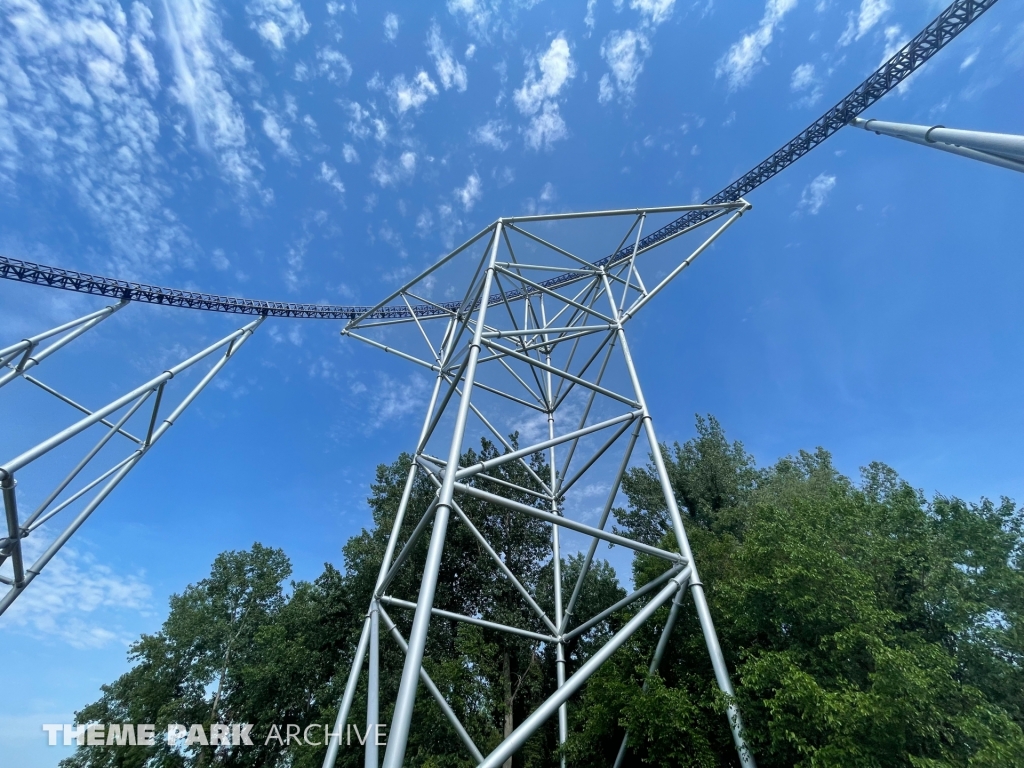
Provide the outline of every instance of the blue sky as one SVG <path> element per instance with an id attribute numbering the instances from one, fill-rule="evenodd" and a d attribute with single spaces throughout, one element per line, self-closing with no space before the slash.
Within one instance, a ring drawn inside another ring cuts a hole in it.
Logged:
<path id="1" fill-rule="evenodd" d="M 499 215 L 699 202 L 767 156 L 847 92 L 941 10 L 942 3 L 863 0 L 487 2 L 357 4 L 303 0 L 100 2 L 0 1 L 0 251 L 8 256 L 163 285 L 257 298 L 347 304 L 373 302 Z M 694 412 L 711 413 L 763 463 L 822 444 L 849 475 L 871 460 L 885 461 L 927 494 L 1024 498 L 1021 307 L 1024 179 L 1018 174 L 848 128 L 750 196 L 754 209 L 632 326 L 633 347 L 662 439 L 690 438 Z M 5 765 L 53 767 L 64 751 L 46 747 L 41 722 L 64 722 L 126 668 L 126 643 L 161 624 L 168 595 L 203 577 L 217 552 L 261 542 L 286 549 L 300 578 L 312 578 L 369 519 L 364 499 L 375 466 L 412 447 L 430 382 L 403 364 L 339 338 L 337 322 L 274 320 L 264 327 L 0 622 L 6 672 L 0 726 Z M 865 116 L 1024 134 L 1024 7 L 1004 1 Z M 40 367 L 40 377 L 86 404 L 99 405 L 239 326 L 237 317 L 132 305 Z M 0 346 L 104 305 L 97 299 L 11 283 L 0 284 Z M 20 381 L 0 397 L 0 447 L 8 458 L 70 422 L 73 414 Z M 23 508 L 44 496 L 48 468 L 19 485 Z"/>

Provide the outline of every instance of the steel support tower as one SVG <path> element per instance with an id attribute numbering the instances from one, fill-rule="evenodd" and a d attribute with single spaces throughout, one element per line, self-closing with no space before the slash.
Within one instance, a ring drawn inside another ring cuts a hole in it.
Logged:
<path id="1" fill-rule="evenodd" d="M 716 204 L 499 219 L 429 269 L 347 323 L 342 333 L 434 372 L 433 389 L 340 706 L 324 767 L 333 768 L 348 723 L 363 666 L 368 661 L 367 726 L 380 722 L 379 698 L 381 623 L 405 656 L 383 764 L 387 768 L 403 766 L 420 682 L 435 699 L 475 762 L 485 768 L 501 767 L 550 718 L 557 716 L 558 744 L 568 739 L 567 702 L 599 667 L 663 606 L 671 605 L 649 672 L 656 672 L 686 592 L 692 597 L 719 688 L 731 699 L 733 691 L 701 581 L 627 339 L 627 323 L 751 207 L 744 199 Z M 430 676 L 424 652 L 432 620 L 468 622 L 555 648 L 557 688 L 488 755 L 483 755 Z M 435 608 L 434 601 L 449 526 L 464 525 L 493 562 L 494 578 L 507 580 L 529 608 L 534 620 L 527 626 L 501 625 L 482 615 L 461 615 Z M 499 555 L 503 542 L 488 540 L 460 506 L 460 498 L 474 498 L 550 525 L 553 611 L 547 610 Z M 657 547 L 608 531 L 608 523 L 625 473 L 637 448 L 646 448 L 655 465 L 672 531 Z M 663 574 L 594 616 L 576 615 L 582 585 L 601 541 L 664 560 Z M 567 669 L 565 644 L 621 610 L 629 620 L 597 652 L 574 670 Z M 394 595 L 389 588 L 422 537 L 430 539 L 417 595 Z M 696 214 L 699 221 L 671 238 L 643 248 L 643 230 L 661 215 Z M 587 556 L 573 590 L 563 594 L 561 568 L 566 533 L 579 534 Z M 467 467 L 459 464 L 474 427 L 505 448 L 504 454 Z M 727 718 L 742 765 L 754 766 L 737 707 L 730 701 Z M 450 293 L 455 286 L 444 281 L 446 267 L 456 276 L 473 275 L 459 302 L 442 304 L 431 296 Z M 427 509 L 411 509 L 410 500 L 417 477 L 425 477 L 436 489 Z M 494 477 L 495 467 L 516 461 L 530 478 L 531 488 Z M 514 447 L 500 425 L 537 425 L 529 446 Z M 604 505 L 588 505 L 577 492 L 595 481 L 604 486 Z M 402 637 L 389 613 L 413 611 L 409 638 Z M 541 478 L 528 460 L 541 453 L 551 471 Z M 377 768 L 378 747 L 368 739 L 364 765 Z M 407 309 L 405 315 L 381 319 L 380 309 L 391 304 Z M 511 500 L 500 492 L 509 489 L 536 500 L 531 504 Z M 572 245 L 556 237 L 564 224 L 577 236 Z M 621 764 L 628 748 L 626 735 L 616 764 Z M 402 526 L 415 520 L 415 529 L 405 538 Z M 549 275 L 572 275 L 552 285 Z"/>
<path id="2" fill-rule="evenodd" d="M 84 416 L 73 423 L 0 465 L 0 480 L 6 524 L 6 536 L 0 537 L 0 568 L 10 562 L 10 576 L 0 573 L 0 614 L 4 613 L 124 478 L 141 461 L 263 322 L 261 316 L 100 408 L 91 409 L 34 376 L 44 361 L 127 306 L 128 299 L 122 301 L 22 340 L 0 350 L 0 389 L 19 379 L 38 388 Z M 39 462 L 52 459 L 54 450 L 86 436 L 98 438 L 24 519 L 19 511 L 16 476 Z M 209 365 L 204 375 L 172 407 L 173 378 L 195 367 Z M 45 537 L 53 529 L 57 533 L 30 565 L 26 561 L 23 541 L 33 535 Z M 111 453 L 120 456 L 111 466 L 73 490 L 69 490 L 90 467 L 110 460 Z M 116 450 L 115 438 L 130 445 L 126 455 Z"/>

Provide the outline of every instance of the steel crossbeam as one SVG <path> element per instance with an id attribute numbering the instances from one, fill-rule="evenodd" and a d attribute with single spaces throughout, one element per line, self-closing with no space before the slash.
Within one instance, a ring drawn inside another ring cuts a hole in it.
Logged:
<path id="1" fill-rule="evenodd" d="M 92 410 L 26 373 L 72 341 L 124 307 L 127 301 L 118 303 L 0 350 L 0 360 L 10 371 L 0 378 L 0 387 L 20 377 L 85 415 L 76 422 L 0 465 L 0 478 L 7 532 L 0 540 L 0 567 L 10 561 L 10 576 L 0 574 L 0 582 L 9 588 L 0 598 L 0 614 L 5 612 L 114 489 L 168 431 L 188 406 L 213 379 L 265 319 L 260 317 L 99 409 Z M 22 520 L 18 507 L 16 475 L 64 444 L 98 428 L 105 430 L 98 440 L 28 516 Z M 23 541 L 31 535 L 46 535 L 39 530 L 59 514 L 93 492 L 78 514 L 66 524 L 31 565 L 26 565 Z M 79 476 L 118 434 L 132 443 L 132 452 L 65 497 L 60 499 Z M 166 387 L 178 374 L 211 359 L 213 363 L 201 378 L 173 408 L 162 408 Z M 144 438 L 137 437 L 126 429 L 128 422 L 148 404 Z M 39 342 L 66 331 L 64 336 L 37 353 Z"/>
<path id="2" fill-rule="evenodd" d="M 667 475 L 624 330 L 635 313 L 717 241 L 751 206 L 743 199 L 707 206 L 685 206 L 685 211 L 705 218 L 672 240 L 670 267 L 655 261 L 654 246 L 642 248 L 644 227 L 659 211 L 652 209 L 500 219 L 475 239 L 478 249 L 465 244 L 439 264 L 472 277 L 468 287 L 450 286 L 465 297 L 447 313 L 383 325 L 370 311 L 348 323 L 341 334 L 433 370 L 435 383 L 402 498 L 340 706 L 334 731 L 342 733 L 351 713 L 360 676 L 367 667 L 367 719 L 379 715 L 381 669 L 374 626 L 385 605 L 402 607 L 412 614 L 384 758 L 369 748 L 364 755 L 366 768 L 399 768 L 405 761 L 420 681 L 438 698 L 437 687 L 427 683 L 422 661 L 432 621 L 469 622 L 484 632 L 554 649 L 556 691 L 511 731 L 489 755 L 480 756 L 472 745 L 494 741 L 488 733 L 469 733 L 461 724 L 487 722 L 467 709 L 472 701 L 446 702 L 446 717 L 477 765 L 496 766 L 504 762 L 552 717 L 559 745 L 568 738 L 567 700 L 635 630 L 683 590 L 692 597 L 721 691 L 731 698 L 732 689 L 682 520 Z M 492 617 L 485 608 L 438 604 L 434 601 L 452 516 L 465 526 L 498 579 L 506 582 L 522 600 L 521 620 Z M 642 440 L 654 458 L 673 528 L 667 539 L 655 546 L 606 529 L 636 445 Z M 575 615 L 600 541 L 665 562 L 663 574 L 589 617 Z M 488 537 L 476 515 L 522 516 L 550 531 L 550 578 L 545 605 L 538 585 L 503 560 L 504 542 Z M 593 266 L 559 238 L 559 224 L 594 227 L 594 219 L 613 222 L 614 243 L 630 242 L 628 259 Z M 573 670 L 565 644 L 594 632 L 615 614 L 625 623 L 592 657 Z M 396 556 L 416 477 L 425 477 L 436 491 Z M 425 296 L 450 274 L 436 266 L 392 292 L 410 307 L 407 298 Z M 561 571 L 563 551 L 568 544 L 586 551 L 581 572 L 564 602 Z M 580 491 L 587 479 L 609 484 L 593 525 L 577 518 L 589 504 Z M 468 462 L 462 458 L 474 425 L 497 442 L 499 452 Z M 742 765 L 754 766 L 736 707 L 730 703 L 729 723 Z M 521 443 L 502 434 L 496 424 L 527 424 L 531 418 L 538 423 Z M 396 594 L 396 575 L 411 568 L 416 594 Z M 544 284 L 544 275 L 569 269 L 574 278 L 559 285 Z M 650 269 L 664 276 L 649 290 L 641 274 Z M 323 768 L 333 768 L 339 750 L 332 743 Z M 679 609 L 673 608 L 662 636 L 667 639 Z M 506 297 L 520 291 L 515 311 Z M 662 647 L 651 664 L 661 663 Z"/>

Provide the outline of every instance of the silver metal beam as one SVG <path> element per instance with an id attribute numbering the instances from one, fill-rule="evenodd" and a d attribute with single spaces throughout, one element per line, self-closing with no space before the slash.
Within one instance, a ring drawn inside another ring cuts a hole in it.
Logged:
<path id="1" fill-rule="evenodd" d="M 854 127 L 873 132 L 879 135 L 886 135 L 1019 172 L 1024 172 L 1024 136 L 1020 135 L 982 132 L 968 130 L 950 129 L 940 125 L 928 126 L 883 121 L 856 117 L 849 124 Z"/>

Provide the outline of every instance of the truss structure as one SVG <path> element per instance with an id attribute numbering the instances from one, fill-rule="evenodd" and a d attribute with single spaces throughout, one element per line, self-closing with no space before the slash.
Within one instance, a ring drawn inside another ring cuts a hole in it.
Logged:
<path id="1" fill-rule="evenodd" d="M 173 425 L 189 405 L 214 378 L 265 319 L 260 317 L 105 405 L 93 411 L 40 380 L 32 373 L 48 358 L 128 305 L 127 299 L 0 349 L 0 389 L 18 379 L 37 387 L 85 416 L 67 427 L 0 465 L 0 479 L 8 535 L 0 539 L 0 584 L 6 588 L 0 594 L 0 614 L 4 613 L 105 499 Z M 80 436 L 99 437 L 72 468 L 24 519 L 19 512 L 16 475 L 36 466 L 36 462 L 54 457 L 51 452 Z M 168 408 L 172 379 L 190 369 L 210 363 L 205 375 L 172 407 Z M 52 530 L 57 534 L 36 559 L 27 566 L 23 542 L 31 535 L 46 537 Z M 69 491 L 79 476 L 95 463 L 108 462 L 112 453 L 118 455 L 117 461 L 81 486 Z M 116 449 L 115 437 L 130 444 L 127 456 Z M 69 507 L 79 511 L 60 527 L 60 520 L 70 517 Z M 136 422 L 141 428 L 136 437 Z M 41 343 L 57 338 L 43 347 Z"/>
<path id="2" fill-rule="evenodd" d="M 547 720 L 557 716 L 558 742 L 564 745 L 568 732 L 567 703 L 599 667 L 663 606 L 672 605 L 649 670 L 656 672 L 686 592 L 693 598 L 719 688 L 731 698 L 733 691 L 698 572 L 627 341 L 626 328 L 630 320 L 725 232 L 751 206 L 743 199 L 716 204 L 499 219 L 416 278 L 348 323 L 342 333 L 434 372 L 434 387 L 345 689 L 323 768 L 333 768 L 364 667 L 368 661 L 367 727 L 380 721 L 380 622 L 405 657 L 383 762 L 385 768 L 402 767 L 421 681 L 479 766 L 494 768 L 505 764 Z M 466 622 L 526 638 L 555 649 L 557 690 L 515 728 L 488 756 L 481 753 L 454 709 L 431 679 L 424 654 L 431 621 Z M 505 579 L 521 597 L 534 621 L 525 627 L 499 624 L 482 615 L 461 615 L 436 608 L 434 599 L 449 526 L 464 526 L 493 562 L 495 579 Z M 480 532 L 460 505 L 460 499 L 473 498 L 550 525 L 554 612 L 541 608 L 539 599 L 498 554 L 503 545 Z M 608 525 L 622 479 L 636 451 L 646 448 L 653 458 L 671 522 L 671 546 L 656 546 L 611 532 Z M 666 568 L 659 577 L 594 616 L 576 615 L 582 585 L 602 541 L 661 559 Z M 598 651 L 576 669 L 568 669 L 564 645 L 620 611 L 631 617 Z M 419 541 L 429 539 L 424 570 L 414 575 L 417 595 L 392 595 L 390 587 Z M 698 215 L 698 221 L 672 238 L 644 247 L 644 229 L 662 215 Z M 466 441 L 474 427 L 504 447 L 505 453 L 470 466 L 459 466 Z M 563 593 L 561 567 L 568 536 L 587 554 L 572 592 Z M 727 717 L 742 765 L 755 766 L 745 743 L 739 710 L 730 703 Z M 464 263 L 455 276 L 473 275 L 459 291 L 461 301 L 442 303 L 430 297 L 453 292 L 443 275 L 460 258 Z M 424 477 L 437 489 L 427 509 L 411 509 L 410 497 L 418 477 Z M 530 446 L 514 447 L 500 426 L 535 424 Z M 496 477 L 496 469 L 515 461 L 532 481 L 529 488 Z M 413 612 L 409 636 L 404 638 L 389 614 L 392 610 Z M 602 505 L 589 504 L 579 489 L 593 487 L 596 479 L 604 488 Z M 376 768 L 380 756 L 372 738 L 366 744 L 365 766 Z M 541 478 L 528 459 L 542 453 L 551 472 Z M 573 246 L 556 237 L 564 224 L 577 228 Z M 405 307 L 405 316 L 381 317 L 385 306 Z M 622 765 L 628 750 L 627 733 L 615 765 Z M 405 521 L 418 521 L 407 538 L 402 533 Z M 585 235 L 601 229 L 615 240 Z M 508 495 L 533 498 L 534 504 L 510 500 Z M 551 274 L 572 276 L 551 285 Z"/>

